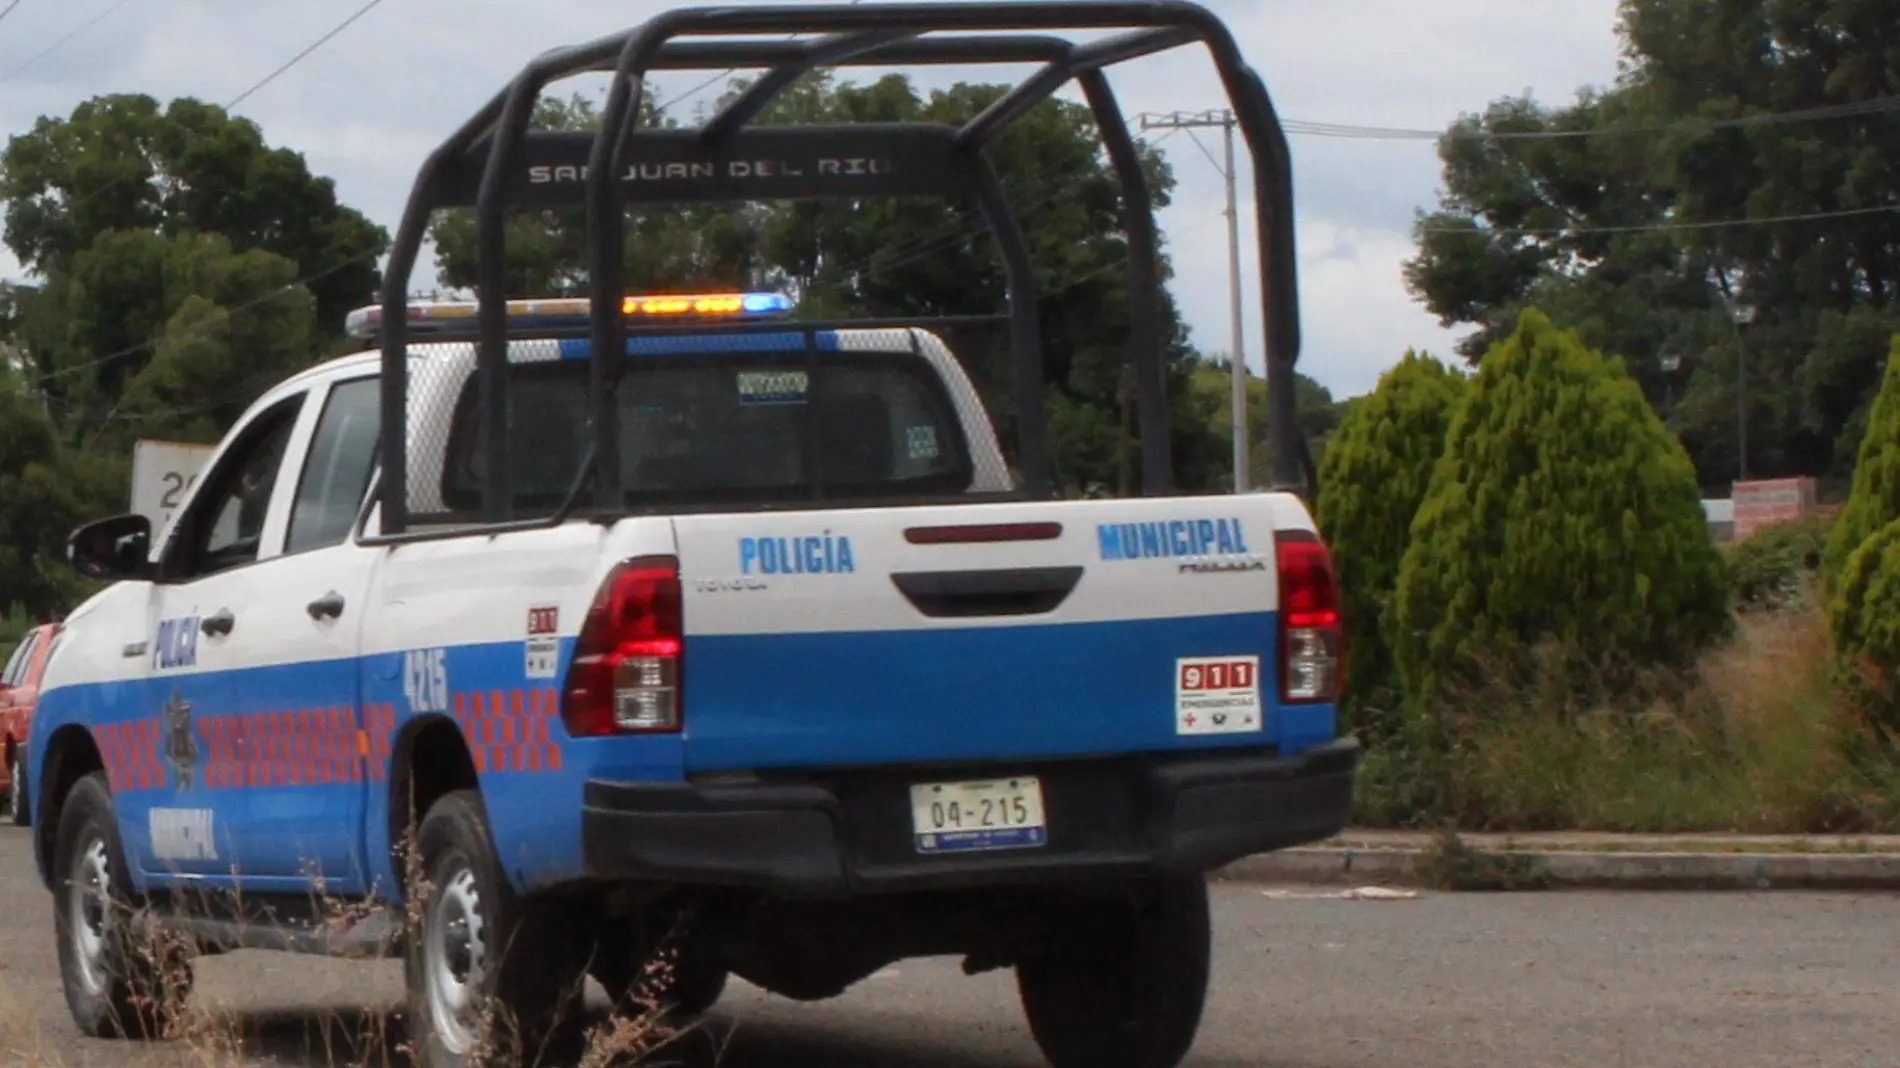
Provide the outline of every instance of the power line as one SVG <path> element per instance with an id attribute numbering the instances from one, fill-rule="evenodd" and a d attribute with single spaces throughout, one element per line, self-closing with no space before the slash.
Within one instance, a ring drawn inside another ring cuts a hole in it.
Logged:
<path id="1" fill-rule="evenodd" d="M 1458 227 L 1448 226 L 1420 228 L 1420 233 L 1465 234 L 1488 234 L 1504 236 L 1563 236 L 1581 234 L 1607 234 L 1701 230 L 1745 226 L 1756 226 L 1893 213 L 1900 216 L 1900 206 L 1877 207 L 1814 212 L 1754 218 L 1608 226 L 1529 228 Z"/>
<path id="2" fill-rule="evenodd" d="M 14 10 L 20 6 L 23 0 L 12 0 L 4 9 L 0 9 L 0 21 L 4 21 Z"/>
<path id="3" fill-rule="evenodd" d="M 271 83 L 381 4 L 384 0 L 369 0 L 364 5 L 261 80 L 245 90 L 224 107 L 228 111 Z"/>
<path id="4" fill-rule="evenodd" d="M 92 18 L 67 33 L 0 76 L 0 84 L 9 81 L 45 57 L 100 23 L 127 5 L 131 0 L 118 0 Z M 18 5 L 19 0 L 15 0 L 14 4 L 7 9 L 8 13 Z"/>
<path id="5" fill-rule="evenodd" d="M 1629 136 L 1779 125 L 1900 112 L 1900 96 L 1886 96 L 1865 101 L 1724 119 L 1688 120 L 1677 123 L 1598 127 L 1580 130 L 1499 131 L 1453 127 L 1439 130 L 1328 123 L 1293 119 L 1283 120 L 1283 127 L 1291 134 L 1343 139 L 1436 141 L 1440 139 L 1504 141 L 1527 140 L 1557 140 L 1611 136 Z"/>

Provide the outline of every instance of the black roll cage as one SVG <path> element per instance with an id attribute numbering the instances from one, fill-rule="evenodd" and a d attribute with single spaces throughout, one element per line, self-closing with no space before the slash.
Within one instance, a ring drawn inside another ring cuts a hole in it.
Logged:
<path id="1" fill-rule="evenodd" d="M 1139 155 L 1104 71 L 1119 63 L 1199 42 L 1211 53 L 1254 163 L 1274 487 L 1300 493 L 1305 449 L 1296 419 L 1293 371 L 1300 347 L 1290 157 L 1287 139 L 1262 79 L 1242 58 L 1230 31 L 1210 10 L 1184 0 L 1007 0 L 1000 2 L 770 4 L 672 9 L 629 31 L 544 53 L 428 156 L 418 173 L 383 276 L 381 330 L 380 534 L 399 537 L 407 533 L 407 283 L 436 209 L 474 206 L 477 216 L 476 376 L 484 426 L 484 521 L 511 526 L 504 223 L 507 208 L 586 204 L 589 233 L 591 450 L 596 505 L 623 500 L 615 393 L 630 330 L 619 308 L 624 276 L 624 209 L 629 203 L 925 195 L 973 199 L 997 241 L 1005 269 L 1019 467 L 1026 496 L 1047 499 L 1054 491 L 1035 280 L 1025 241 L 983 147 L 1002 130 L 1074 79 L 1091 109 L 1122 191 L 1129 254 L 1130 354 L 1134 370 L 1144 496 L 1175 492 L 1161 335 L 1161 281 L 1152 202 Z M 803 75 L 822 67 L 907 66 L 1036 62 L 1041 68 L 961 127 L 916 123 L 749 127 L 771 101 Z M 652 71 L 764 69 L 762 75 L 698 129 L 632 129 Z M 548 84 L 592 71 L 614 73 L 597 133 L 529 131 L 532 111 Z M 1124 31 L 1079 44 L 1051 31 Z M 809 332 L 863 323 L 779 323 Z M 743 328 L 707 324 L 701 334 Z"/>

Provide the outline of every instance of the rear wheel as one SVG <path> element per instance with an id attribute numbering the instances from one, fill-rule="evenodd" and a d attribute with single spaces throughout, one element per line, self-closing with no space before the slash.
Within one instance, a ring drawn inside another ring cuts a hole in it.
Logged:
<path id="1" fill-rule="evenodd" d="M 636 934 L 636 924 L 616 920 L 608 924 L 597 942 L 588 973 L 603 987 L 617 1012 L 637 1014 L 645 1010 L 642 1001 L 651 1000 L 660 1008 L 698 1017 L 711 1009 L 722 996 L 728 981 L 728 970 L 704 947 L 695 947 L 690 939 L 665 963 L 654 962 L 655 949 Z"/>
<path id="2" fill-rule="evenodd" d="M 134 922 L 134 898 L 119 841 L 110 791 L 103 772 L 95 772 L 78 781 L 62 807 L 55 847 L 55 930 L 63 989 L 71 1014 L 82 1032 L 91 1037 L 162 1038 L 189 990 L 193 973 L 185 950 Z"/>
<path id="3" fill-rule="evenodd" d="M 499 1068 L 569 1062 L 579 1055 L 583 1037 L 581 1020 L 582 930 L 572 917 L 577 910 L 549 900 L 519 897 L 508 883 L 495 854 L 481 802 L 472 791 L 456 791 L 435 802 L 422 821 L 417 838 L 427 886 L 418 889 L 417 930 L 412 931 L 405 952 L 410 1037 L 420 1068 Z"/>
<path id="4" fill-rule="evenodd" d="M 1211 926 L 1205 880 L 1199 876 L 1162 878 L 1139 897 L 1082 904 L 1053 915 L 1040 951 L 1017 963 L 1018 985 L 1027 1018 L 1038 1045 L 1054 1068 L 1173 1068 L 1186 1056 L 1198 1031 L 1209 974 Z"/>

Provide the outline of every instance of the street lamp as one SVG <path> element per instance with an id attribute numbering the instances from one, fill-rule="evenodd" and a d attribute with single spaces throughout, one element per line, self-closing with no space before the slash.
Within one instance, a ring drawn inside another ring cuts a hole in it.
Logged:
<path id="1" fill-rule="evenodd" d="M 1747 429 L 1746 370 L 1746 348 L 1743 328 L 1753 323 L 1758 311 L 1751 305 L 1737 301 L 1728 301 L 1728 309 L 1736 330 L 1737 356 L 1737 375 L 1738 481 L 1746 481 L 1748 477 L 1747 461 L 1748 443 Z"/>
<path id="2" fill-rule="evenodd" d="M 1658 362 L 1663 373 L 1663 380 L 1665 387 L 1665 396 L 1664 417 L 1666 422 L 1673 414 L 1673 381 L 1682 364 L 1681 350 L 1672 342 L 1666 342 L 1659 347 L 1657 355 Z"/>

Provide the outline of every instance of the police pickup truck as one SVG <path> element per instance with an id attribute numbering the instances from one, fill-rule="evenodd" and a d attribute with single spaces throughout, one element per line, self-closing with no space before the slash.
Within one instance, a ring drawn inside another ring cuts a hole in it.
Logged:
<path id="1" fill-rule="evenodd" d="M 676 935 L 665 996 L 691 1010 L 711 1005 L 729 973 L 791 998 L 825 998 L 902 957 L 960 953 L 972 968 L 1015 967 L 1033 1030 L 1058 1064 L 1171 1064 L 1197 1030 L 1211 949 L 1204 873 L 1238 857 L 1329 836 L 1345 820 L 1356 747 L 1334 736 L 1341 621 L 1328 552 L 1293 494 L 879 506 L 879 498 L 1002 492 L 1011 478 L 973 384 L 937 335 L 914 328 L 821 331 L 827 397 L 812 396 L 800 333 L 634 338 L 622 394 L 624 460 L 633 491 L 667 508 L 515 532 L 455 534 L 481 487 L 471 343 L 412 344 L 411 475 L 442 524 L 439 538 L 379 545 L 375 498 L 378 366 L 373 353 L 334 359 L 271 388 L 237 421 L 160 538 L 134 515 L 76 531 L 70 553 L 87 573 L 119 580 L 72 612 L 32 724 L 29 767 L 39 868 L 56 897 L 59 958 L 71 1011 L 87 1033 L 138 1032 L 160 975 L 189 978 L 189 954 L 252 947 L 357 955 L 404 953 L 424 1063 L 456 1063 L 476 1045 L 485 1004 L 528 1015 L 585 973 L 625 993 L 666 935 Z M 586 433 L 577 418 L 587 347 L 515 332 L 507 352 L 522 443 L 513 489 L 525 510 L 561 508 Z M 782 503 L 801 488 L 813 455 L 852 506 L 813 510 Z M 757 293 L 671 302 L 771 315 L 783 299 Z M 836 416 L 814 441 L 799 413 L 816 400 Z M 472 305 L 417 305 L 419 319 L 471 314 Z M 426 908 L 400 908 L 426 883 Z"/>

